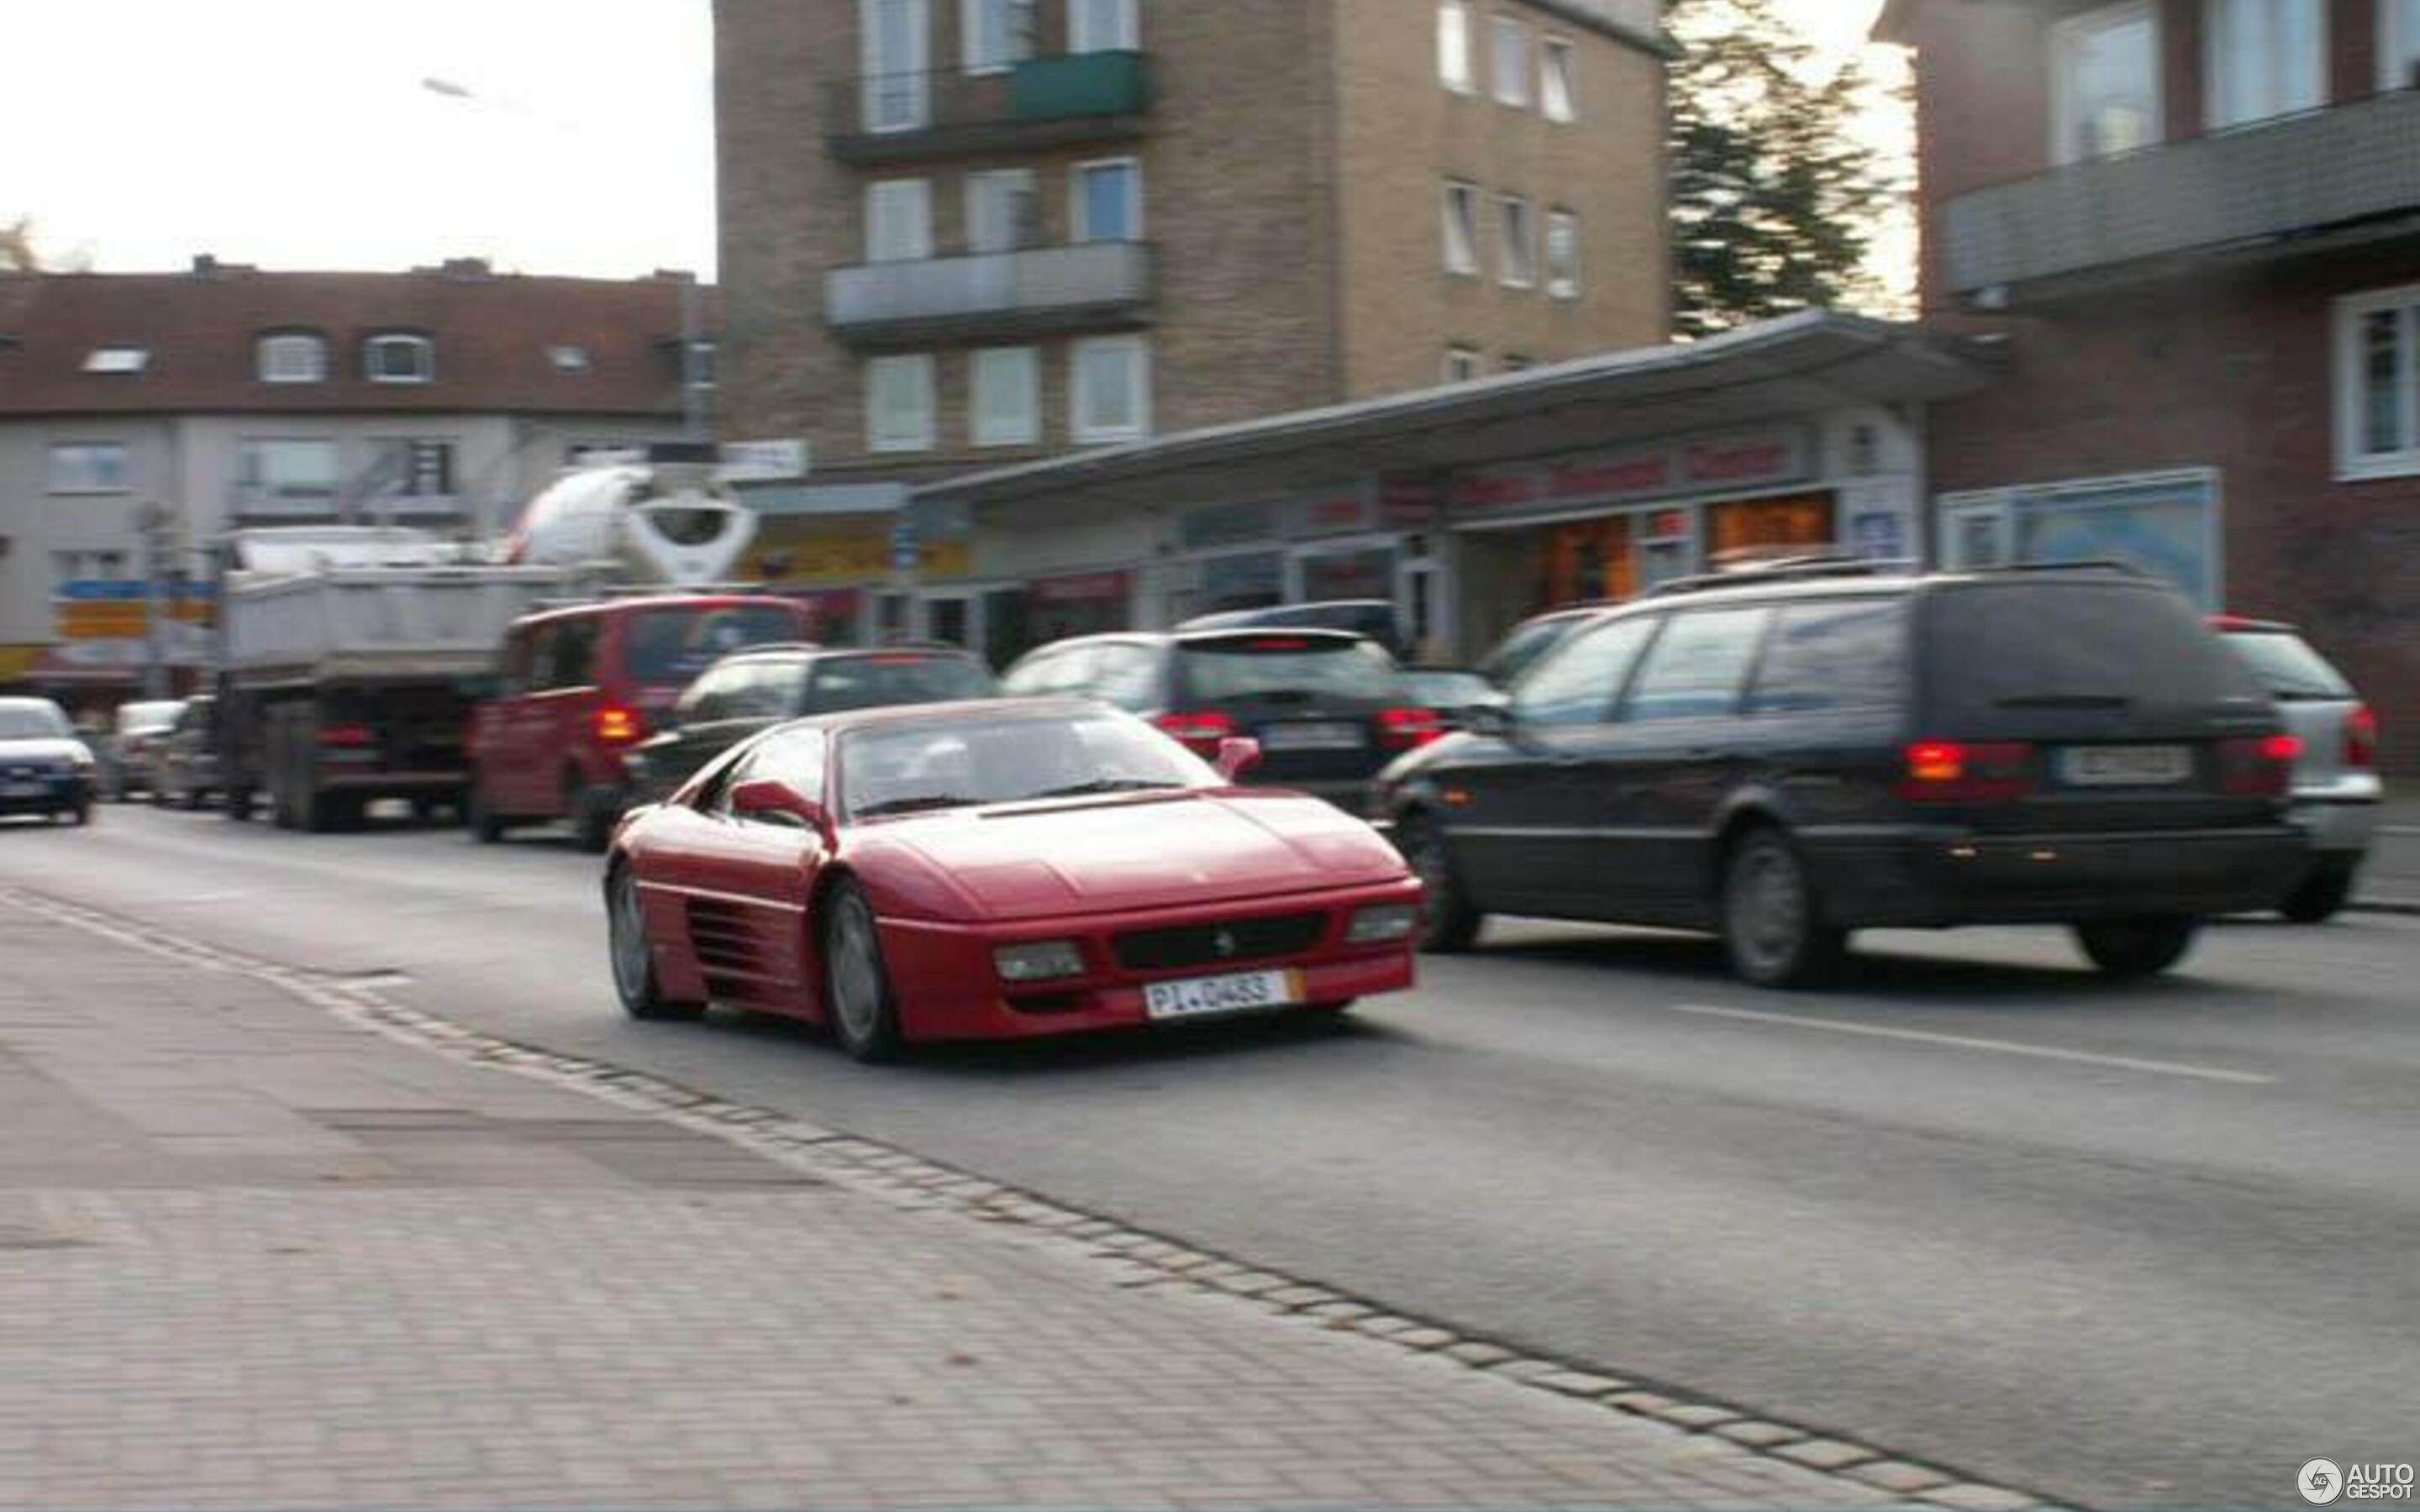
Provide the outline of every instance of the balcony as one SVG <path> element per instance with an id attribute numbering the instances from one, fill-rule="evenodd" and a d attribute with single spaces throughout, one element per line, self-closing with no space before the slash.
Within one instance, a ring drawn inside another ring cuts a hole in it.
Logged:
<path id="1" fill-rule="evenodd" d="M 862 77 L 837 82 L 826 90 L 826 139 L 830 155 L 850 162 L 876 163 L 994 151 L 1020 151 L 1075 143 L 1126 140 L 1142 134 L 1153 103 L 1147 54 L 1119 50 L 1029 58 L 1001 70 L 975 73 L 955 69 Z"/>
<path id="2" fill-rule="evenodd" d="M 2027 284 L 2180 254 L 2226 249 L 2257 255 L 2264 244 L 2384 217 L 2420 214 L 2420 91 L 2400 92 L 2062 168 L 2028 179 L 1955 196 L 1945 207 L 1945 275 L 1961 296 L 1997 288 L 2014 297 Z"/>
<path id="3" fill-rule="evenodd" d="M 1131 328 L 1148 323 L 1156 285 L 1154 248 L 1143 242 L 1099 242 L 937 259 L 876 263 L 835 270 L 826 277 L 826 321 L 837 338 L 861 347 L 896 346 L 970 338 L 993 338 Z"/>

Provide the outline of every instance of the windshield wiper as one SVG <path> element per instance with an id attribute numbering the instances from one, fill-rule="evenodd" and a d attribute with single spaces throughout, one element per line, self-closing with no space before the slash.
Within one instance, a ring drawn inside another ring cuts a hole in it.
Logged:
<path id="1" fill-rule="evenodd" d="M 1106 778 L 1043 791 L 1027 795 L 1032 800 L 1127 792 L 1174 789 L 1184 785 L 1172 780 L 1133 778 Z"/>
<path id="2" fill-rule="evenodd" d="M 2133 700 L 2121 695 L 2080 693 L 2046 693 L 2000 697 L 1992 701 L 1993 706 L 2000 708 L 2062 709 L 2120 709 L 2132 706 Z"/>
<path id="3" fill-rule="evenodd" d="M 955 795 L 936 794 L 905 796 L 858 808 L 854 811 L 856 818 L 863 819 L 893 814 L 925 811 L 975 805 L 983 800 Z"/>

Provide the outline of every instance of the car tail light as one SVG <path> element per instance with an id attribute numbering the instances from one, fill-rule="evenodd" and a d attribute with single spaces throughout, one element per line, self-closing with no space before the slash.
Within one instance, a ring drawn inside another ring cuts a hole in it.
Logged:
<path id="1" fill-rule="evenodd" d="M 2281 733 L 2259 737 L 2237 737 L 2219 743 L 2222 787 L 2231 796 L 2284 797 L 2290 789 L 2291 768 L 2303 752 L 2303 742 L 2293 735 Z"/>
<path id="2" fill-rule="evenodd" d="M 2378 750 L 2378 723 L 2373 711 L 2365 706 L 2353 709 L 2347 721 L 2343 759 L 2346 767 L 2369 770 L 2376 766 Z"/>
<path id="3" fill-rule="evenodd" d="M 365 748 L 375 744 L 375 733 L 368 726 L 360 724 L 340 724 L 322 728 L 316 738 L 321 747 L 344 748 Z"/>
<path id="4" fill-rule="evenodd" d="M 1387 749 L 1404 750 L 1415 748 L 1441 738 L 1445 732 L 1438 715 L 1428 708 L 1389 708 L 1380 712 L 1376 717 L 1380 742 Z"/>
<path id="5" fill-rule="evenodd" d="M 1903 748 L 1904 773 L 1898 788 L 1901 796 L 1914 802 L 1965 805 L 2014 802 L 2025 796 L 2034 789 L 2033 747 L 2022 742 L 1966 743 L 1947 741 L 1919 741 Z"/>
<path id="6" fill-rule="evenodd" d="M 1165 714 L 1155 721 L 1158 728 L 1186 746 L 1197 755 L 1215 761 L 1219 742 L 1235 733 L 1234 722 L 1228 715 L 1216 712 Z"/>
<path id="7" fill-rule="evenodd" d="M 647 733 L 644 716 L 638 710 L 619 705 L 608 705 L 597 711 L 595 717 L 596 734 L 600 741 L 610 745 L 630 744 L 644 738 Z"/>

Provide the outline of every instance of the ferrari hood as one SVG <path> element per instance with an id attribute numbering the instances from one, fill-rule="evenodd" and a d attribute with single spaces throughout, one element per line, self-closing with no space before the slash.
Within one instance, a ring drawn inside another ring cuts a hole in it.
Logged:
<path id="1" fill-rule="evenodd" d="M 1320 800 L 1286 793 L 1241 794 L 1222 791 L 1166 799 L 953 812 L 898 825 L 885 841 L 911 851 L 951 880 L 982 918 L 1002 919 L 1163 906 L 1348 886 L 1401 876 L 1405 868 L 1392 847 L 1373 829 Z"/>

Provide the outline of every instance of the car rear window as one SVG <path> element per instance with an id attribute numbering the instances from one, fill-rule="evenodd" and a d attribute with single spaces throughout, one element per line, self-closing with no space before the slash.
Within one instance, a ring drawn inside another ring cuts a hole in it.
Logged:
<path id="1" fill-rule="evenodd" d="M 786 607 L 776 604 L 646 609 L 634 614 L 628 628 L 623 658 L 627 676 L 641 685 L 686 685 L 721 656 L 745 647 L 800 639 L 799 623 Z"/>
<path id="2" fill-rule="evenodd" d="M 2169 591 L 2142 583 L 2023 580 L 1966 585 L 1943 591 L 1931 605 L 1925 656 L 1928 687 L 1937 710 L 1998 722 L 2034 711 L 2141 708 L 2206 708 L 2229 702 L 2261 703 L 2266 697 L 2248 671 L 2184 599 Z"/>
<path id="3" fill-rule="evenodd" d="M 2273 697 L 2281 700 L 2337 700 L 2356 697 L 2350 684 L 2332 665 L 2298 636 L 2290 633 L 2263 631 L 2228 634 L 2226 642 L 2246 663 Z"/>
<path id="4" fill-rule="evenodd" d="M 993 696 L 998 690 L 990 674 L 971 658 L 955 655 L 910 652 L 887 652 L 857 656 L 832 657 L 819 661 L 801 713 L 814 714 L 882 706 L 980 699 Z"/>
<path id="5" fill-rule="evenodd" d="M 1376 702 L 1402 696 L 1402 672 L 1390 656 L 1371 642 L 1328 640 L 1275 633 L 1184 645 L 1179 655 L 1186 698 L 1191 702 L 1211 704 L 1279 695 L 1298 694 Z"/>

